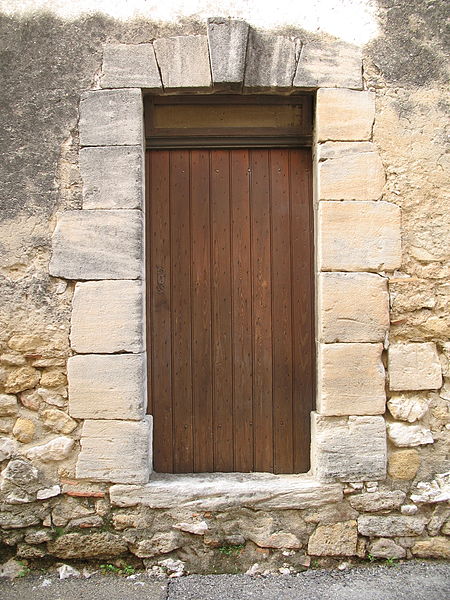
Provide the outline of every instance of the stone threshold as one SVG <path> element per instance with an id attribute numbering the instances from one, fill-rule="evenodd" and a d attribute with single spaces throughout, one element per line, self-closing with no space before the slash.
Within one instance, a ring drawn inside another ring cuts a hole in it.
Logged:
<path id="1" fill-rule="evenodd" d="M 140 505 L 156 509 L 182 508 L 209 511 L 220 511 L 243 507 L 261 510 L 273 510 L 304 509 L 320 505 L 343 501 L 343 485 L 338 483 L 323 483 L 306 474 L 296 475 L 277 475 L 262 473 L 164 474 L 153 473 L 149 483 L 142 485 L 133 485 L 115 484 L 110 489 L 110 498 L 113 506 L 128 507 Z"/>

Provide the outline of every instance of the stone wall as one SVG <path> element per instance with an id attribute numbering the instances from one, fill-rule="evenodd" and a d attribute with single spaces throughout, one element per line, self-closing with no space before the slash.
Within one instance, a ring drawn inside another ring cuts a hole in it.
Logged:
<path id="1" fill-rule="evenodd" d="M 145 20 L 122 23 L 100 16 L 67 21 L 47 15 L 1 16 L 2 72 L 9 84 L 2 87 L 3 150 L 1 211 L 0 404 L 0 523 L 3 551 L 15 551 L 19 557 L 104 558 L 133 554 L 153 565 L 170 556 L 182 559 L 191 571 L 217 570 L 225 548 L 237 548 L 240 571 L 257 562 L 270 569 L 285 562 L 295 567 L 307 566 L 311 556 L 449 557 L 449 476 L 448 451 L 450 376 L 448 166 L 444 143 L 446 106 L 441 25 L 444 3 L 436 2 L 426 10 L 422 3 L 381 1 L 379 7 L 381 34 L 363 48 L 365 92 L 319 91 L 318 106 L 324 107 L 317 124 L 322 211 L 332 210 L 338 201 L 348 212 L 323 248 L 319 293 L 330 300 L 318 325 L 321 364 L 326 366 L 319 388 L 316 446 L 330 451 L 322 467 L 329 482 L 317 485 L 308 478 L 280 491 L 287 503 L 248 500 L 239 487 L 241 505 L 211 503 L 206 486 L 200 499 L 185 480 L 175 484 L 184 492 L 176 507 L 161 499 L 158 481 L 144 495 L 132 486 L 110 485 L 113 481 L 123 482 L 124 464 L 115 465 L 120 473 L 102 483 L 76 477 L 83 418 L 89 418 L 82 390 L 72 394 L 67 384 L 67 370 L 85 380 L 90 372 L 75 353 L 98 353 L 89 323 L 80 317 L 99 283 L 75 283 L 78 273 L 48 274 L 57 213 L 97 207 L 95 193 L 82 195 L 80 165 L 88 170 L 94 159 L 79 149 L 78 104 L 82 92 L 98 85 L 104 45 L 141 44 L 142 53 L 155 38 L 205 33 L 205 23 L 192 21 L 165 26 Z M 342 267 L 342 251 L 333 245 L 344 226 L 358 235 L 363 205 L 389 206 L 385 226 L 390 227 L 401 209 L 402 263 L 378 261 L 379 215 L 368 215 L 362 249 L 365 268 L 360 269 L 357 251 L 343 257 L 349 262 Z M 367 432 L 384 448 L 385 438 L 382 414 L 387 422 L 387 478 L 383 452 L 371 477 L 361 475 Z M 124 350 L 138 356 L 143 346 L 139 327 L 123 338 L 118 327 L 107 339 L 111 353 Z M 112 307 L 119 322 L 123 312 L 140 315 L 139 290 L 128 280 L 126 295 L 129 304 Z M 354 454 L 355 477 L 332 475 L 343 445 Z M 285 29 L 278 34 L 320 45 L 334 41 L 305 31 Z M 337 94 L 346 94 L 339 117 L 326 124 L 327 104 Z M 373 129 L 366 117 L 347 125 L 357 93 L 364 99 L 355 112 L 368 115 L 375 105 Z M 364 374 L 371 373 L 370 381 L 356 380 L 349 390 L 346 375 L 360 369 L 365 360 Z M 338 187 L 341 172 L 345 172 L 360 195 L 347 197 L 348 180 Z M 107 191 L 111 204 L 100 208 L 115 211 L 120 193 Z M 230 483 L 212 482 L 224 499 Z M 120 280 L 109 294 L 125 296 Z M 119 209 L 132 212 L 139 204 L 135 194 L 132 204 Z M 131 443 L 133 432 L 125 430 L 122 443 Z M 349 140 L 358 145 L 360 151 L 350 155 Z M 88 468 L 103 468 L 87 456 Z M 130 386 L 142 387 L 138 372 Z M 132 408 L 140 418 L 142 407 L 136 401 Z M 90 437 L 108 437 L 107 429 Z M 389 294 L 389 313 L 382 307 Z M 59 258 L 67 266 L 71 256 Z M 70 331 L 71 320 L 79 325 Z"/>

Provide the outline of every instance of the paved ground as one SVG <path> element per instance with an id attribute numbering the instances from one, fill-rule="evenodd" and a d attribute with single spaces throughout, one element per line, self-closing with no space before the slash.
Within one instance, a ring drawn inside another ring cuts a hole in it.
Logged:
<path id="1" fill-rule="evenodd" d="M 69 579 L 61 581 L 54 575 L 29 576 L 12 582 L 0 581 L 0 600 L 342 600 L 450 600 L 450 563 L 436 562 L 409 562 L 391 567 L 375 566 L 351 568 L 344 571 L 310 570 L 296 576 L 273 576 L 263 578 L 240 575 L 190 576 L 170 581 L 150 579 L 143 573 L 132 579 L 115 576 L 96 575 L 88 579 Z"/>

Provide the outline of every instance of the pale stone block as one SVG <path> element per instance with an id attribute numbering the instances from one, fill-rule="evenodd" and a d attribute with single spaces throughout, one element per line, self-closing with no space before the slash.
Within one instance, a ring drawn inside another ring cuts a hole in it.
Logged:
<path id="1" fill-rule="evenodd" d="M 134 280 L 126 281 L 109 281 L 78 283 L 75 288 L 71 321 L 70 339 L 72 348 L 79 353 L 106 353 L 129 352 L 137 353 L 144 351 L 143 338 L 143 297 L 142 282 Z"/>
<path id="2" fill-rule="evenodd" d="M 77 210 L 60 213 L 53 236 L 52 255 L 48 269 L 51 275 L 68 279 L 83 280 L 116 279 L 139 279 L 142 274 L 142 213 L 138 210 Z"/>
<path id="3" fill-rule="evenodd" d="M 83 209 L 108 209 L 123 208 L 127 209 L 142 208 L 143 200 L 143 149 L 140 145 L 135 147 L 125 146 L 108 146 L 104 147 L 88 147 L 80 150 L 80 167 L 83 184 Z"/>
<path id="4" fill-rule="evenodd" d="M 428 410 L 429 406 L 427 400 L 419 397 L 409 397 L 405 395 L 400 395 L 391 397 L 387 404 L 389 410 L 391 414 L 395 419 L 412 423 L 424 417 Z"/>
<path id="5" fill-rule="evenodd" d="M 256 88 L 271 89 L 290 88 L 295 73 L 297 52 L 300 50 L 295 41 L 285 37 L 266 34 L 250 31 L 248 43 L 244 84 L 245 88 Z"/>
<path id="6" fill-rule="evenodd" d="M 157 60 L 161 73 L 163 85 L 165 90 L 181 88 L 186 89 L 194 89 L 209 88 L 211 84 L 211 77 L 209 57 L 207 36 L 177 36 L 155 40 L 154 45 Z"/>
<path id="7" fill-rule="evenodd" d="M 365 153 L 372 153 L 376 151 L 376 147 L 372 142 L 364 141 L 340 142 L 329 141 L 318 144 L 317 148 L 319 161 L 348 157 Z"/>
<path id="8" fill-rule="evenodd" d="M 145 421 L 134 422 L 130 421 L 96 420 L 88 420 L 84 422 L 81 440 L 81 450 L 76 467 L 76 474 L 77 478 L 118 483 L 147 483 L 151 472 L 150 466 L 151 432 L 151 418 L 147 417 Z"/>
<path id="9" fill-rule="evenodd" d="M 343 148 L 344 155 L 340 155 L 340 142 L 334 142 L 336 158 L 329 159 L 319 162 L 319 196 L 321 200 L 378 200 L 382 195 L 385 179 L 383 164 L 377 152 L 356 152 L 351 154 L 347 152 L 347 148 Z"/>
<path id="10" fill-rule="evenodd" d="M 370 547 L 370 554 L 374 557 L 378 558 L 393 559 L 398 559 L 406 557 L 406 550 L 402 547 L 397 544 L 392 540 L 388 538 L 381 538 L 374 541 L 374 542 Z"/>
<path id="11" fill-rule="evenodd" d="M 367 202 L 345 201 L 343 202 L 319 202 L 319 262 L 321 270 L 362 271 L 393 271 L 401 266 L 400 207 L 387 202 Z"/>
<path id="12" fill-rule="evenodd" d="M 354 495 L 349 498 L 349 502 L 352 507 L 359 512 L 373 512 L 384 511 L 399 510 L 407 495 L 402 490 L 392 490 L 394 491 L 372 492 L 368 492 Z"/>
<path id="13" fill-rule="evenodd" d="M 162 86 L 154 50 L 153 45 L 149 43 L 141 44 L 123 44 L 107 45 L 104 47 L 103 56 L 102 75 L 100 81 L 101 88 L 143 88 L 154 91 L 160 90 Z"/>
<path id="14" fill-rule="evenodd" d="M 385 391 L 385 371 L 381 360 L 382 344 L 346 343 L 348 344 L 336 344 L 320 345 L 319 352 L 319 372 L 317 402 L 317 409 L 320 414 L 326 416 L 375 415 L 384 413 L 386 400 Z"/>
<path id="15" fill-rule="evenodd" d="M 414 536 L 419 535 L 423 532 L 427 520 L 425 517 L 413 516 L 398 516 L 394 515 L 378 516 L 371 516 L 367 515 L 358 517 L 358 530 L 361 535 L 373 537 L 383 537 Z"/>
<path id="16" fill-rule="evenodd" d="M 323 273 L 319 275 L 318 295 L 319 299 L 319 329 L 320 341 L 328 343 L 339 342 L 377 342 L 384 341 L 389 325 L 389 299 L 386 279 L 375 274 L 365 273 L 337 273 Z"/>
<path id="17" fill-rule="evenodd" d="M 370 140 L 375 114 L 375 94 L 372 92 L 344 89 L 322 88 L 317 91 L 316 118 L 316 129 L 318 141 L 334 140 L 339 141 L 349 141 Z"/>
<path id="18" fill-rule="evenodd" d="M 434 439 L 430 430 L 420 425 L 415 425 L 404 423 L 396 422 L 392 423 L 387 424 L 388 437 L 396 447 L 412 447 L 421 445 L 432 444 L 434 443 Z"/>
<path id="19" fill-rule="evenodd" d="M 213 85 L 226 84 L 237 87 L 242 84 L 244 77 L 246 52 L 249 27 L 247 23 L 243 21 L 228 19 L 218 17 L 208 19 L 207 30 Z"/>
<path id="20" fill-rule="evenodd" d="M 308 543 L 308 554 L 314 556 L 353 556 L 356 554 L 358 533 L 357 535 L 357 523 L 354 519 L 350 521 L 342 522 L 326 525 L 319 525 L 310 537 Z"/>
<path id="21" fill-rule="evenodd" d="M 100 355 L 91 354 L 87 355 L 77 355 L 68 359 L 69 399 L 69 413 L 72 417 L 90 419 L 124 419 L 139 420 L 143 418 L 145 409 L 145 362 L 143 354 L 127 354 Z"/>
<path id="22" fill-rule="evenodd" d="M 435 343 L 430 342 L 425 343 L 400 343 L 392 344 L 389 348 L 388 354 L 389 376 L 389 386 L 391 390 L 416 390 L 439 389 L 442 385 L 442 369 Z"/>
<path id="23" fill-rule="evenodd" d="M 318 479 L 324 481 L 338 480 L 342 481 L 383 480 L 386 475 L 386 434 L 384 418 L 380 416 L 354 416 L 346 418 L 324 417 L 312 412 L 312 457 L 313 471 Z"/>
<path id="24" fill-rule="evenodd" d="M 116 90 L 98 90 L 82 93 L 80 104 L 80 118 L 79 125 L 81 146 L 131 145 L 135 146 L 143 144 L 143 111 L 142 94 L 140 89 L 120 89 Z"/>
<path id="25" fill-rule="evenodd" d="M 356 46 L 342 42 L 332 42 L 327 44 L 315 43 L 306 43 L 303 47 L 293 83 L 294 87 L 315 88 L 321 87 L 362 89 L 363 85 L 362 78 L 362 49 Z"/>
<path id="26" fill-rule="evenodd" d="M 211 474 L 186 474 L 180 475 L 160 474 L 144 486 L 128 486 L 118 485 L 110 488 L 111 503 L 116 506 L 127 507 L 141 505 L 156 509 L 178 509 L 185 508 L 191 510 L 219 511 L 245 507 L 255 510 L 282 510 L 286 509 L 299 510 L 343 501 L 342 484 L 325 484 L 304 475 L 283 476 L 268 474 L 255 474 L 213 473 Z"/>

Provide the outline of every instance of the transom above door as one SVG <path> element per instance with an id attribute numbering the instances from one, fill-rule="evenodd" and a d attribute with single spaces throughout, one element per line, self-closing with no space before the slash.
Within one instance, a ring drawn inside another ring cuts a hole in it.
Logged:
<path id="1" fill-rule="evenodd" d="M 312 204 L 311 193 L 311 152 L 309 148 L 288 147 L 200 148 L 151 149 L 147 151 L 147 219 L 149 383 L 149 410 L 154 420 L 153 459 L 154 469 L 159 472 L 246 472 L 257 471 L 281 473 L 305 472 L 309 469 L 310 418 L 313 402 L 314 373 Z"/>

